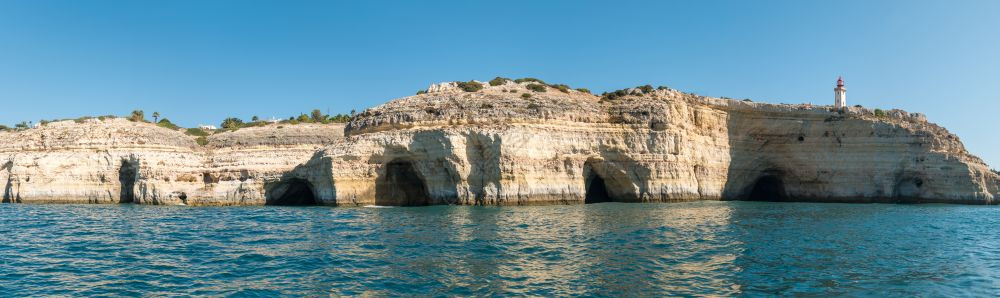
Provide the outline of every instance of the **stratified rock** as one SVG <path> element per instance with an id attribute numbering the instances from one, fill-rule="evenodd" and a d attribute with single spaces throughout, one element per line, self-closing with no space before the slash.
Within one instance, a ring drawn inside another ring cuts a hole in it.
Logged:
<path id="1" fill-rule="evenodd" d="M 839 112 L 828 106 L 766 104 L 698 96 L 669 89 L 645 91 L 635 87 L 614 100 L 603 100 L 588 93 L 547 87 L 543 93 L 526 89 L 527 83 L 508 82 L 495 87 L 484 83 L 482 91 L 464 92 L 454 83 L 433 84 L 425 94 L 399 99 L 361 112 L 346 125 L 270 125 L 214 134 L 203 147 L 181 132 L 121 119 L 57 122 L 19 132 L 0 132 L 0 183 L 5 183 L 3 198 L 7 202 L 134 203 L 208 205 L 317 204 L 338 205 L 407 205 L 452 204 L 503 205 L 558 204 L 607 201 L 648 202 L 751 199 L 838 202 L 939 202 L 973 204 L 996 204 L 1000 179 L 978 158 L 968 153 L 957 137 L 918 114 L 895 110 L 879 113 L 855 106 Z"/>

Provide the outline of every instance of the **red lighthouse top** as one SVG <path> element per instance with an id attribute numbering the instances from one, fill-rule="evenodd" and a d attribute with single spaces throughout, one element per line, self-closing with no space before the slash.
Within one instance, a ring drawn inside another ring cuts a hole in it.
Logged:
<path id="1" fill-rule="evenodd" d="M 844 82 L 840 76 L 838 76 L 837 85 L 837 87 L 842 87 L 844 86 Z"/>

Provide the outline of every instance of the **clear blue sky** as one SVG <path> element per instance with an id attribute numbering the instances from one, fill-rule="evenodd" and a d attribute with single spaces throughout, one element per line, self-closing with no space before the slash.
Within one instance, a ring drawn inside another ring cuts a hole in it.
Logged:
<path id="1" fill-rule="evenodd" d="M 334 113 L 359 110 L 406 95 L 441 81 L 530 76 L 599 92 L 648 83 L 706 95 L 751 98 L 757 101 L 831 103 L 835 77 L 843 74 L 848 86 L 848 104 L 922 112 L 960 136 L 973 153 L 1000 167 L 1000 141 L 995 137 L 1000 109 L 1000 1 L 601 1 L 100 1 L 0 0 L 0 123 L 10 125 L 19 121 L 110 114 L 124 115 L 134 109 L 157 112 L 181 125 L 216 124 L 226 117 L 288 117 L 317 108 Z"/>

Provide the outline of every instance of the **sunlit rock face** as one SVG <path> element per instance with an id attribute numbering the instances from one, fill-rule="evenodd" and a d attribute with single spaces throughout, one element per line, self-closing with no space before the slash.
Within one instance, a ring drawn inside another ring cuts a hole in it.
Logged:
<path id="1" fill-rule="evenodd" d="M 528 90 L 527 83 L 508 83 L 466 93 L 455 83 L 435 84 L 427 93 L 392 101 L 359 113 L 346 125 L 270 125 L 214 134 L 203 147 L 182 132 L 120 119 L 57 122 L 19 132 L 0 132 L 0 177 L 4 202 L 125 203 L 209 205 L 382 205 L 415 206 L 442 204 L 495 205 L 567 204 L 609 202 L 666 202 L 696 200 L 734 200 L 860 202 L 940 202 L 978 204 L 995 203 L 1000 179 L 980 160 L 966 152 L 958 138 L 919 115 L 893 110 L 883 115 L 858 107 L 836 110 L 828 106 L 776 105 L 702 97 L 673 90 L 626 90 L 627 96 L 607 101 L 584 92 L 546 88 L 546 92 Z"/>
<path id="2" fill-rule="evenodd" d="M 265 203 L 266 187 L 279 182 L 284 174 L 310 158 L 317 149 L 342 138 L 343 125 L 298 125 L 254 127 L 209 136 L 207 146 L 197 146 L 194 137 L 147 123 L 130 122 L 124 119 L 91 120 L 79 122 L 61 121 L 22 131 L 0 133 L 0 183 L 4 184 L 3 201 L 27 203 L 123 203 L 211 205 L 260 205 Z"/>
<path id="3" fill-rule="evenodd" d="M 387 198 L 388 189 L 405 189 L 412 193 L 424 191 L 419 203 L 438 204 L 525 205 L 598 201 L 653 202 L 757 199 L 779 201 L 872 202 L 942 202 L 980 204 L 993 203 L 997 190 L 997 177 L 979 159 L 967 153 L 956 137 L 918 115 L 895 110 L 882 117 L 857 106 L 842 111 L 806 105 L 776 105 L 700 97 L 667 89 L 635 94 L 613 101 L 600 101 L 598 97 L 575 91 L 563 92 L 550 88 L 544 93 L 525 90 L 524 84 L 509 83 L 502 86 L 489 86 L 477 93 L 437 87 L 434 92 L 397 100 L 365 111 L 347 125 L 347 140 L 325 148 L 295 172 L 323 185 L 319 200 L 338 205 L 413 205 L 412 201 Z M 410 176 L 419 186 L 403 186 L 393 177 Z"/>

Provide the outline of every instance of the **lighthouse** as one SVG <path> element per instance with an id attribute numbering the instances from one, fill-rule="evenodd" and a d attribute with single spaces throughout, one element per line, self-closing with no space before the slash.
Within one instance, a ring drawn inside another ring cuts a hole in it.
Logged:
<path id="1" fill-rule="evenodd" d="M 834 104 L 835 109 L 842 109 L 847 106 L 846 101 L 846 89 L 844 86 L 844 82 L 841 77 L 838 77 L 836 88 L 834 89 L 835 93 L 835 106 Z"/>

